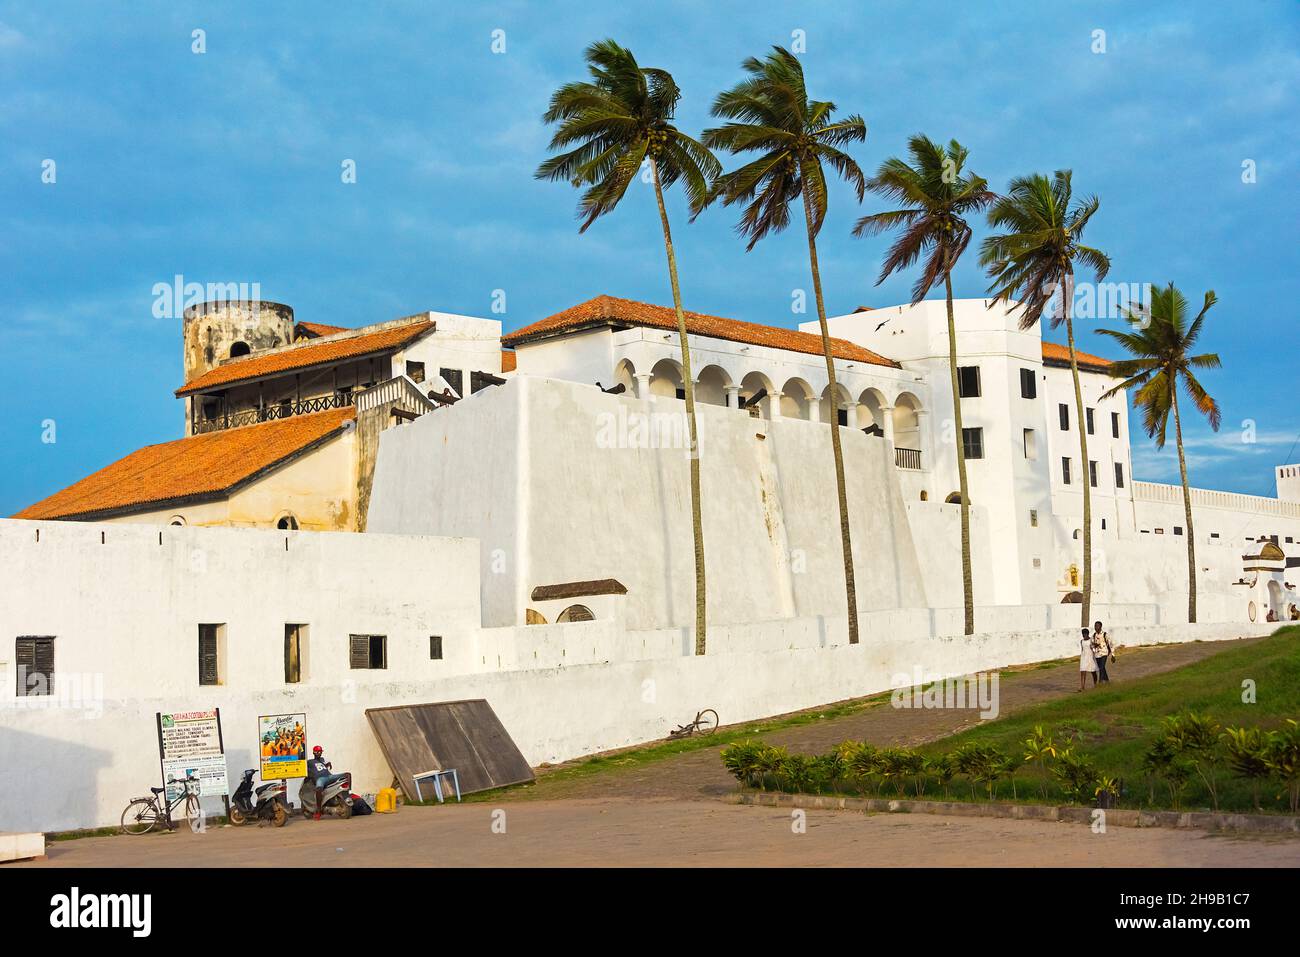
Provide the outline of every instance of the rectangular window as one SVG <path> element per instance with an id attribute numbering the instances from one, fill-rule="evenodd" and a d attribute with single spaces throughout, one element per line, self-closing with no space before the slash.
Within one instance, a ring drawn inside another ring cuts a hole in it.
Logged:
<path id="1" fill-rule="evenodd" d="M 462 371 L 458 369 L 441 368 L 439 371 L 440 376 L 454 392 L 459 397 L 464 397 Z"/>
<path id="2" fill-rule="evenodd" d="M 1164 533 L 1164 529 L 1162 528 L 1155 528 L 1154 533 L 1158 535 L 1163 535 Z"/>
<path id="3" fill-rule="evenodd" d="M 1183 528 L 1179 526 L 1173 526 L 1173 534 L 1180 537 L 1183 533 Z"/>
<path id="4" fill-rule="evenodd" d="M 1033 369 L 1020 368 L 1020 381 L 1022 398 L 1029 399 L 1035 399 L 1037 394 L 1036 389 L 1036 377 Z"/>
<path id="5" fill-rule="evenodd" d="M 284 679 L 286 684 L 300 683 L 302 679 L 303 663 L 305 657 L 308 626 L 304 624 L 285 624 L 284 629 Z"/>
<path id="6" fill-rule="evenodd" d="M 963 428 L 963 446 L 965 459 L 983 459 L 983 451 L 982 428 Z"/>
<path id="7" fill-rule="evenodd" d="M 1216 539 L 1220 537 L 1220 533 L 1216 532 L 1212 532 L 1210 536 L 1211 538 L 1215 538 Z"/>
<path id="8" fill-rule="evenodd" d="M 386 669 L 387 665 L 386 650 L 386 636 L 378 635 L 355 635 L 350 635 L 350 669 Z"/>
<path id="9" fill-rule="evenodd" d="M 1041 558 L 1034 558 L 1032 561 L 1034 569 L 1041 568 Z"/>
<path id="10" fill-rule="evenodd" d="M 430 650 L 429 655 L 431 660 L 442 660 L 443 656 L 443 638 L 439 635 L 430 636 L 429 643 Z"/>
<path id="11" fill-rule="evenodd" d="M 1097 462 L 1094 460 L 1089 460 L 1089 482 L 1091 487 L 1098 488 Z"/>
<path id="12" fill-rule="evenodd" d="M 1090 435 L 1094 434 L 1094 409 L 1090 408 L 1085 409 L 1086 419 L 1086 425 L 1087 433 Z"/>
<path id="13" fill-rule="evenodd" d="M 1120 438 L 1120 417 L 1118 412 L 1112 412 L 1111 415 L 1112 433 L 1114 438 Z"/>
<path id="14" fill-rule="evenodd" d="M 1118 462 L 1114 463 L 1115 485 L 1117 489 L 1125 487 L 1124 486 L 1123 464 Z"/>
<path id="15" fill-rule="evenodd" d="M 1037 455 L 1036 432 L 1032 429 L 1023 429 L 1023 439 L 1024 455 L 1027 460 L 1037 460 Z"/>
<path id="16" fill-rule="evenodd" d="M 1072 484 L 1071 465 L 1071 459 L 1068 457 L 1062 457 L 1062 480 L 1064 485 L 1068 485 Z"/>
<path id="17" fill-rule="evenodd" d="M 425 379 L 425 366 L 424 362 L 408 361 L 405 364 L 406 374 L 414 383 L 423 383 Z"/>
<path id="18" fill-rule="evenodd" d="M 1038 509 L 1030 509 L 1030 523 L 1031 527 L 1038 527 Z"/>
<path id="19" fill-rule="evenodd" d="M 972 397 L 977 397 L 981 396 L 980 372 L 978 366 L 958 367 L 958 381 L 959 397 L 963 398 Z"/>
<path id="20" fill-rule="evenodd" d="M 21 697 L 48 696 L 53 693 L 54 679 L 54 638 L 50 636 L 22 636 L 16 638 L 15 649 L 16 680 L 16 696 Z"/>
<path id="21" fill-rule="evenodd" d="M 1059 403 L 1058 408 L 1060 427 L 1061 431 L 1068 431 L 1070 426 L 1069 409 L 1068 405 L 1064 403 Z"/>
<path id="22" fill-rule="evenodd" d="M 1101 529 L 1106 531 L 1107 525 L 1107 521 L 1104 517 L 1101 520 Z"/>
<path id="23" fill-rule="evenodd" d="M 198 662 L 199 682 L 200 686 L 217 685 L 222 684 L 222 676 L 225 671 L 225 624 L 198 624 L 198 626 Z"/>

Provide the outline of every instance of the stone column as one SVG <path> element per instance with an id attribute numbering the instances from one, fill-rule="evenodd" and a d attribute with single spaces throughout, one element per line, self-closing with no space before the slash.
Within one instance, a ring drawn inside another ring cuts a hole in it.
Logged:
<path id="1" fill-rule="evenodd" d="M 739 397 L 740 387 L 735 385 L 725 386 L 725 391 L 726 395 L 725 402 L 727 408 L 736 409 L 740 407 L 740 402 Z"/>
<path id="2" fill-rule="evenodd" d="M 857 430 L 858 424 L 858 408 L 857 403 L 852 402 L 847 404 L 846 410 L 847 414 L 846 418 L 847 420 L 846 424 L 848 428 Z"/>
<path id="3" fill-rule="evenodd" d="M 652 376 L 651 373 L 635 373 L 635 378 L 637 382 L 637 394 L 639 398 L 648 399 L 653 397 L 650 386 Z"/>
<path id="4" fill-rule="evenodd" d="M 778 391 L 771 391 L 768 395 L 770 414 L 770 419 L 775 420 L 782 417 L 780 406 L 780 401 L 783 394 Z"/>
<path id="5" fill-rule="evenodd" d="M 883 438 L 892 444 L 894 441 L 894 430 L 893 415 L 894 407 L 891 405 L 885 405 L 881 407 Z"/>

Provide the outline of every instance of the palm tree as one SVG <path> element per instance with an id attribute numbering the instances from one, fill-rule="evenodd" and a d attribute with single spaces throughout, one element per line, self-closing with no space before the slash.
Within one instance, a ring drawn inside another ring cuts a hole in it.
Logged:
<path id="1" fill-rule="evenodd" d="M 690 445 L 690 483 L 695 570 L 695 653 L 702 656 L 706 649 L 706 588 L 698 441 L 692 366 L 673 243 L 663 193 L 679 180 L 683 184 L 693 213 L 704 207 L 710 183 L 721 171 L 721 166 L 707 148 L 675 127 L 672 122 L 681 93 L 668 71 L 639 67 L 631 51 L 609 38 L 592 44 L 585 52 L 591 80 L 567 83 L 554 93 L 543 121 L 560 124 L 550 143 L 550 150 L 566 150 L 541 163 L 536 173 L 538 179 L 566 180 L 576 187 L 586 187 L 578 207 L 582 233 L 600 216 L 614 211 L 644 163 L 649 164 L 662 230 L 680 342 Z"/>
<path id="2" fill-rule="evenodd" d="M 912 304 L 920 303 L 941 278 L 944 284 L 947 312 L 950 378 L 954 411 L 961 517 L 961 554 L 966 634 L 974 634 L 974 608 L 970 534 L 969 500 L 957 366 L 957 347 L 954 316 L 951 271 L 968 246 L 973 232 L 965 217 L 982 210 L 997 198 L 982 177 L 962 170 L 969 151 L 954 139 L 945 148 L 919 133 L 910 138 L 908 147 L 912 163 L 895 157 L 885 160 L 867 184 L 867 189 L 899 204 L 899 208 L 861 218 L 853 230 L 855 236 L 875 235 L 899 226 L 903 231 L 889 250 L 876 283 L 924 258 L 923 270 L 912 288 Z"/>
<path id="3" fill-rule="evenodd" d="M 1179 382 L 1197 409 L 1205 415 L 1214 431 L 1220 429 L 1221 409 L 1195 377 L 1193 370 L 1220 368 L 1220 357 L 1214 353 L 1192 355 L 1207 313 L 1217 300 L 1214 291 L 1205 292 L 1203 306 L 1189 326 L 1186 321 L 1188 305 L 1184 296 L 1171 282 L 1166 288 L 1153 290 L 1147 309 L 1130 309 L 1127 318 L 1133 330 L 1097 329 L 1099 333 L 1115 339 L 1133 358 L 1112 362 L 1112 371 L 1125 380 L 1103 395 L 1103 400 L 1129 388 L 1139 390 L 1133 395 L 1134 407 L 1143 411 L 1143 428 L 1161 450 L 1166 444 L 1167 428 L 1171 411 L 1173 416 L 1184 503 L 1188 557 L 1189 595 L 1188 621 L 1195 624 L 1197 594 L 1193 520 L 1178 398 Z"/>
<path id="4" fill-rule="evenodd" d="M 824 162 L 853 186 L 860 202 L 864 194 L 865 179 L 856 162 L 838 147 L 865 140 L 866 124 L 858 114 L 833 123 L 834 103 L 808 99 L 802 66 L 794 55 L 778 46 L 765 59 L 749 58 L 741 65 L 750 77 L 717 97 L 712 108 L 713 115 L 731 122 L 704 132 L 702 141 L 712 149 L 725 149 L 734 154 L 757 151 L 760 157 L 716 180 L 710 199 L 721 197 L 724 205 L 745 204 L 737 232 L 749 238 L 747 251 L 768 234 L 781 231 L 789 225 L 792 201 L 802 199 L 811 269 L 832 406 L 830 426 L 839 511 L 850 644 L 858 644 L 858 615 L 844 467 L 838 421 L 838 392 L 817 256 L 816 238 L 824 222 L 828 201 Z"/>
<path id="5" fill-rule="evenodd" d="M 1007 231 L 986 238 L 981 245 L 980 264 L 988 268 L 995 302 L 1019 301 L 1010 311 L 1021 310 L 1021 329 L 1028 329 L 1041 319 L 1059 290 L 1061 311 L 1050 315 L 1052 329 L 1065 323 L 1075 397 L 1083 477 L 1083 564 L 1081 626 L 1089 627 L 1091 591 L 1091 500 L 1085 415 L 1074 340 L 1071 306 L 1076 263 L 1092 269 L 1098 282 L 1109 272 L 1110 260 L 1102 251 L 1082 243 L 1083 232 L 1100 205 L 1096 196 L 1073 200 L 1070 170 L 1056 171 L 1051 179 L 1039 173 L 1013 179 L 1006 194 L 993 204 L 987 218 L 992 229 Z"/>

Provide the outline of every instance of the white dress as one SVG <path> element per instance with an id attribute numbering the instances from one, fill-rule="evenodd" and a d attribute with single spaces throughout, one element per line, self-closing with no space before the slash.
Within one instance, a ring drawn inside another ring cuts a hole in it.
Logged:
<path id="1" fill-rule="evenodd" d="M 1080 643 L 1081 651 L 1079 672 L 1095 672 L 1097 669 L 1096 661 L 1091 649 L 1091 642 L 1089 638 L 1081 638 Z"/>

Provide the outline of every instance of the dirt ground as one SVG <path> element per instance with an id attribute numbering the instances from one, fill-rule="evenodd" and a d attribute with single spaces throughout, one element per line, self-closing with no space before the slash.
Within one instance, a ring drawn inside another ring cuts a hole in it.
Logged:
<path id="1" fill-rule="evenodd" d="M 715 747 L 645 763 L 631 763 L 572 778 L 543 772 L 540 785 L 469 804 L 402 808 L 397 814 L 315 822 L 294 817 L 286 827 L 215 828 L 198 835 L 183 828 L 175 834 L 89 838 L 50 844 L 47 860 L 18 866 L 392 866 L 1108 866 L 1300 866 L 1300 839 L 1289 837 L 1228 837 L 1190 830 L 1113 828 L 1101 835 L 1082 825 L 1033 821 L 809 810 L 800 834 L 791 810 L 737 805 L 727 800 L 736 783 L 724 772 Z M 975 711 L 892 709 L 886 704 L 852 715 L 763 735 L 767 740 L 811 751 L 851 737 L 886 744 L 914 745 L 948 735 L 979 720 Z M 1078 680 L 1074 662 L 1006 675 L 1000 686 L 1001 714 L 1074 691 Z M 1224 650 L 1229 643 L 1194 643 L 1131 650 L 1121 655 L 1113 680 L 1123 681 L 1176 668 Z"/>
<path id="2" fill-rule="evenodd" d="M 204 833 L 91 838 L 51 844 L 47 860 L 24 866 L 206 867 L 271 865 L 357 867 L 481 866 L 500 867 L 557 866 L 1091 866 L 1270 866 L 1300 866 L 1300 839 L 1237 839 L 1163 829 L 1112 828 L 1100 835 L 1083 825 L 995 819 L 807 811 L 805 833 L 795 833 L 792 810 L 743 806 L 725 802 L 606 799 L 405 807 L 393 815 L 316 822 L 294 819 L 281 830 L 268 827 L 216 828 Z"/>

